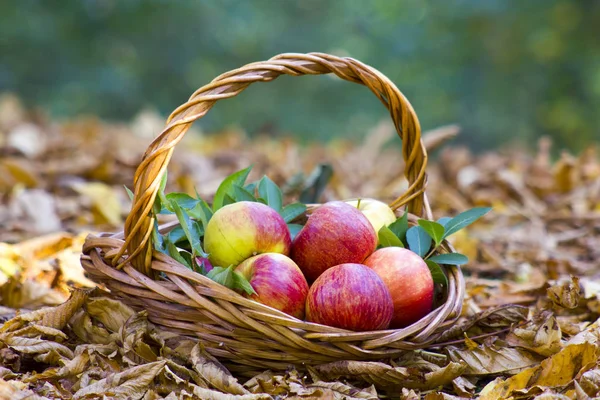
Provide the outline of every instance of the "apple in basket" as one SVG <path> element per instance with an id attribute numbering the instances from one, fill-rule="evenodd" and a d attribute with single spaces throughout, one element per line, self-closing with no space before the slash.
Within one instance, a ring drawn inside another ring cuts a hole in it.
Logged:
<path id="1" fill-rule="evenodd" d="M 360 199 L 346 200 L 345 202 L 350 205 L 359 209 L 367 218 L 377 233 L 383 226 L 387 226 L 396 221 L 396 217 L 392 209 L 385 203 L 375 199 L 369 198 L 364 198 Z"/>
<path id="2" fill-rule="evenodd" d="M 346 263 L 329 268 L 317 278 L 310 288 L 306 303 L 306 317 L 308 321 L 354 331 L 363 331 L 378 330 L 387 328 L 393 316 L 393 305 L 391 296 L 386 286 L 376 273 L 365 265 L 353 263 Z"/>
<path id="3" fill-rule="evenodd" d="M 290 250 L 291 238 L 289 230 L 283 218 L 272 208 L 262 203 L 246 201 L 242 201 L 227 205 L 217 210 L 207 224 L 204 236 L 204 249 L 209 255 L 209 260 L 213 266 L 227 267 L 231 265 L 237 265 L 251 256 L 263 253 L 277 253 L 288 255 Z"/>
<path id="4" fill-rule="evenodd" d="M 432 309 L 434 290 L 434 283 L 428 266 L 420 256 L 410 250 L 399 247 L 386 247 L 377 250 L 363 262 L 378 274 L 387 287 L 391 295 L 394 306 L 394 315 L 390 324 L 390 328 L 400 328 L 405 327 L 417 321 L 429 313 Z"/>
<path id="5" fill-rule="evenodd" d="M 355 207 L 341 201 L 330 201 L 316 208 L 309 217 L 304 227 L 299 231 L 292 244 L 290 256 L 302 270 L 309 281 L 314 281 L 326 270 L 336 265 L 347 263 L 360 263 L 375 250 L 378 242 L 377 235 L 371 224 L 364 214 Z"/>
<path id="6" fill-rule="evenodd" d="M 265 253 L 246 259 L 235 270 L 240 273 L 248 280 L 256 293 L 251 295 L 244 293 L 243 295 L 264 304 L 284 312 L 299 319 L 303 319 L 305 312 L 305 303 L 309 288 L 308 284 L 300 269 L 291 259 L 284 255 L 276 253 Z"/>

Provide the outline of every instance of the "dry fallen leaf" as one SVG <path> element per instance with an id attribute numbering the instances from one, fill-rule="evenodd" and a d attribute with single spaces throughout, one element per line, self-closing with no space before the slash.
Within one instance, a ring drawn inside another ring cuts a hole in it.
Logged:
<path id="1" fill-rule="evenodd" d="M 541 362 L 541 364 L 523 371 L 505 380 L 500 379 L 492 382 L 483 389 L 480 395 L 481 400 L 507 398 L 514 392 L 526 393 L 531 390 L 538 390 L 548 388 L 564 386 L 569 383 L 579 375 L 594 367 L 599 356 L 598 345 L 590 343 L 582 343 L 569 345 L 553 356 Z"/>

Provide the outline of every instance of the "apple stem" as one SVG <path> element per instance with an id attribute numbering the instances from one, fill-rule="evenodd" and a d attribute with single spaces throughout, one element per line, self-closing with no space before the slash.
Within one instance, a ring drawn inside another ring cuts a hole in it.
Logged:
<path id="1" fill-rule="evenodd" d="M 438 248 L 440 246 L 435 246 L 434 248 L 429 251 L 423 259 L 425 260 L 431 257 L 435 252 Z"/>
<path id="2" fill-rule="evenodd" d="M 359 209 L 360 209 L 360 204 L 362 199 L 360 198 L 358 198 L 356 208 Z"/>

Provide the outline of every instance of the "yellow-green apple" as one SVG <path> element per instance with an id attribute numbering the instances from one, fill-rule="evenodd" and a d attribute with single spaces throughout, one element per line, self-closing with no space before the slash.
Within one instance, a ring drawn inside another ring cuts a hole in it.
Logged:
<path id="1" fill-rule="evenodd" d="M 310 287 L 306 303 L 306 316 L 308 321 L 354 331 L 363 331 L 378 330 L 387 328 L 393 315 L 393 305 L 391 296 L 387 288 L 381 279 L 375 272 L 364 265 L 353 263 L 347 263 L 332 267 L 325 271 Z"/>
<path id="2" fill-rule="evenodd" d="M 410 250 L 398 247 L 386 247 L 377 250 L 365 260 L 364 264 L 373 269 L 382 279 L 391 294 L 394 306 L 394 316 L 390 324 L 390 328 L 400 328 L 405 327 L 419 320 L 431 311 L 432 307 L 434 291 L 434 283 L 428 266 L 420 256 Z"/>
<path id="3" fill-rule="evenodd" d="M 322 273 L 333 266 L 345 263 L 360 263 L 376 249 L 377 243 L 377 235 L 367 218 L 355 207 L 341 201 L 330 201 L 316 208 L 309 217 L 305 225 L 298 233 L 293 241 L 290 256 L 300 267 L 309 281 L 313 281 Z"/>
<path id="4" fill-rule="evenodd" d="M 207 224 L 204 237 L 204 249 L 209 255 L 209 260 L 213 266 L 227 267 L 231 265 L 237 265 L 245 259 L 258 254 L 270 252 L 288 255 L 290 250 L 291 242 L 290 232 L 283 218 L 272 208 L 262 203 L 245 201 L 241 201 L 227 205 L 217 210 Z"/>
<path id="5" fill-rule="evenodd" d="M 256 293 L 251 295 L 244 293 L 243 295 L 261 303 L 279 310 L 300 319 L 304 319 L 306 297 L 309 289 L 307 282 L 299 267 L 288 257 L 277 253 L 264 253 L 244 260 L 235 270 L 243 275 L 249 282 Z"/>
<path id="6" fill-rule="evenodd" d="M 344 201 L 354 207 L 358 208 L 367 218 L 373 227 L 376 233 L 380 231 L 381 227 L 386 226 L 392 223 L 397 219 L 392 209 L 385 203 L 375 199 L 369 198 L 363 198 Z"/>

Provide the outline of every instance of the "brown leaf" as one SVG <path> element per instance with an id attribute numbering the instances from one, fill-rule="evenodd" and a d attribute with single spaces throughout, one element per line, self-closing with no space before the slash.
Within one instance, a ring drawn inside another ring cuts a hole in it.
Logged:
<path id="1" fill-rule="evenodd" d="M 49 398 L 37 395 L 31 390 L 20 387 L 19 382 L 13 381 L 5 381 L 4 379 L 0 379 L 0 399 L 21 400 L 50 400 Z"/>
<path id="2" fill-rule="evenodd" d="M 109 332 L 117 332 L 121 329 L 128 319 L 132 317 L 135 313 L 131 308 L 127 306 L 122 302 L 103 297 L 97 297 L 95 298 L 90 298 L 86 303 L 86 309 L 88 314 L 94 319 L 102 324 Z"/>
<path id="3" fill-rule="evenodd" d="M 155 362 L 133 367 L 121 372 L 100 380 L 78 390 L 73 397 L 75 399 L 92 398 L 107 395 L 115 399 L 138 399 L 142 398 L 154 380 L 162 371 L 167 361 L 157 361 Z"/>
<path id="4" fill-rule="evenodd" d="M 508 398 L 514 391 L 524 391 L 529 392 L 537 389 L 540 393 L 544 388 L 561 387 L 571 382 L 574 378 L 595 366 L 598 358 L 598 348 L 595 344 L 587 343 L 568 345 L 558 353 L 549 358 L 545 359 L 541 364 L 527 369 L 505 380 L 499 379 L 486 385 L 481 393 L 481 400 Z"/>
<path id="5" fill-rule="evenodd" d="M 539 363 L 542 358 L 533 354 L 526 350 L 517 348 L 482 345 L 475 348 L 461 350 L 455 347 L 449 347 L 446 349 L 452 361 L 457 362 L 464 362 L 467 366 L 466 370 L 464 371 L 466 375 L 483 375 L 503 373 L 514 373 L 522 369 Z"/>
<path id="6" fill-rule="evenodd" d="M 339 399 L 341 400 L 346 399 L 350 400 L 359 399 L 379 399 L 379 396 L 369 391 L 362 390 L 347 384 L 340 382 L 327 382 L 319 381 L 312 384 L 307 385 L 306 389 L 311 390 L 318 389 L 323 391 L 323 395 L 321 397 L 325 398 L 327 396 L 328 392 L 332 394 L 334 399 Z M 308 395 L 311 392 L 303 394 L 298 392 L 299 395 L 304 396 Z M 310 397 L 314 399 L 318 397 Z"/>
<path id="7" fill-rule="evenodd" d="M 462 397 L 471 398 L 474 396 L 475 388 L 476 390 L 476 385 L 471 382 L 471 381 L 464 377 L 460 376 L 460 377 L 455 378 L 452 382 L 453 387 L 455 392 Z"/>
<path id="8" fill-rule="evenodd" d="M 223 392 L 238 395 L 251 393 L 246 388 L 237 381 L 226 368 L 211 355 L 204 350 L 199 342 L 192 350 L 191 359 L 194 370 L 196 370 L 205 381 L 215 388 Z"/>
<path id="9" fill-rule="evenodd" d="M 17 337 L 10 334 L 1 336 L 0 341 L 4 344 L 9 346 L 14 350 L 21 353 L 30 355 L 43 354 L 54 351 L 61 355 L 69 358 L 73 358 L 73 352 L 67 347 L 53 341 L 34 338 Z"/>
<path id="10" fill-rule="evenodd" d="M 374 385 L 379 388 L 393 388 L 404 387 L 423 390 L 430 389 L 450 383 L 455 378 L 459 376 L 465 371 L 466 365 L 462 363 L 451 362 L 446 366 L 435 371 L 427 372 L 400 367 L 393 367 L 387 364 L 378 362 L 340 361 L 313 367 L 315 370 L 324 380 L 335 380 L 342 377 L 361 380 Z"/>
<path id="11" fill-rule="evenodd" d="M 110 332 L 104 328 L 105 327 L 94 324 L 89 314 L 84 310 L 79 310 L 72 318 L 70 322 L 73 331 L 78 338 L 85 343 L 104 344 L 114 343 L 118 334 Z"/>
<path id="12" fill-rule="evenodd" d="M 581 293 L 579 282 L 579 278 L 575 276 L 572 276 L 570 281 L 568 281 L 558 284 L 552 286 L 547 289 L 548 296 L 552 302 L 559 306 L 569 309 L 574 309 L 579 305 Z"/>
<path id="13" fill-rule="evenodd" d="M 31 381 L 55 379 L 59 379 L 79 375 L 89 366 L 90 358 L 88 353 L 84 352 L 84 353 L 79 354 L 72 359 L 65 362 L 63 366 L 59 368 L 50 368 L 39 374 L 35 374 L 24 381 Z"/>
<path id="14" fill-rule="evenodd" d="M 471 328 L 477 325 L 484 327 L 500 328 L 507 327 L 526 320 L 529 311 L 527 307 L 511 304 L 504 304 L 476 313 L 468 318 L 462 319 L 459 323 L 455 324 L 445 331 L 438 340 L 438 342 L 444 342 L 456 337 L 462 336 Z"/>
<path id="15" fill-rule="evenodd" d="M 562 332 L 556 319 L 551 313 L 545 312 L 540 315 L 523 327 L 517 327 L 511 332 L 507 336 L 505 340 L 510 345 L 516 347 L 521 347 L 547 357 L 560 351 L 561 347 Z"/>
<path id="16" fill-rule="evenodd" d="M 193 393 L 197 398 L 205 400 L 271 400 L 274 398 L 267 394 L 247 394 L 239 395 L 227 394 L 214 390 L 202 388 L 194 385 L 193 388 Z"/>
<path id="17" fill-rule="evenodd" d="M 576 382 L 580 387 L 588 396 L 597 397 L 600 393 L 600 370 L 596 368 L 587 371 L 582 374 L 578 382 Z"/>
<path id="18" fill-rule="evenodd" d="M 141 364 L 145 362 L 152 362 L 157 360 L 159 350 L 163 345 L 163 343 L 155 343 L 150 332 L 154 330 L 154 326 L 149 324 L 147 317 L 147 311 L 142 311 L 131 316 L 120 329 L 120 338 L 123 345 L 123 356 L 125 361 L 131 365 Z"/>
<path id="19" fill-rule="evenodd" d="M 280 396 L 288 394 L 291 392 L 290 384 L 293 380 L 283 374 L 277 374 L 271 371 L 264 371 L 247 381 L 244 385 L 251 393 L 266 393 L 275 396 Z"/>

